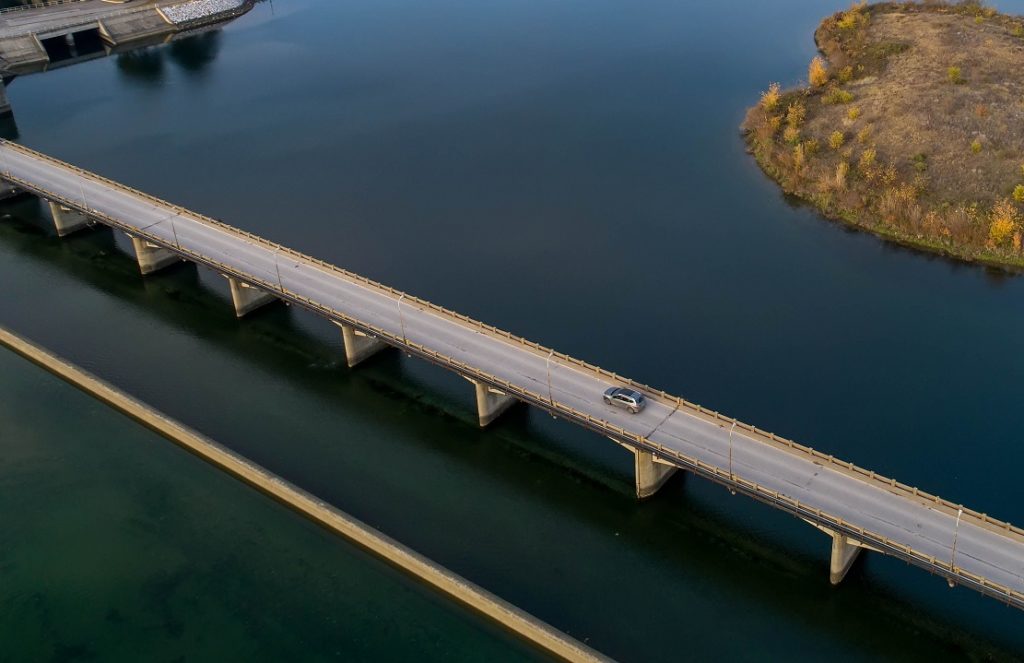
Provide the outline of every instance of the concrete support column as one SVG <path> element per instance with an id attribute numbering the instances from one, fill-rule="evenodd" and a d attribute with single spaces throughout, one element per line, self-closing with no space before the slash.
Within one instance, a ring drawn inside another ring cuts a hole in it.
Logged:
<path id="1" fill-rule="evenodd" d="M 475 390 L 479 421 L 481 427 L 487 426 L 510 407 L 518 401 L 513 397 L 484 383 L 466 378 L 475 385 Z"/>
<path id="2" fill-rule="evenodd" d="M 174 252 L 161 246 L 136 237 L 129 235 L 137 258 L 141 273 L 147 275 L 181 260 L 180 256 Z"/>
<path id="3" fill-rule="evenodd" d="M 229 282 L 231 294 L 237 317 L 241 318 L 248 313 L 260 307 L 277 300 L 276 296 L 272 293 L 229 276 L 225 275 Z"/>
<path id="4" fill-rule="evenodd" d="M 0 116 L 7 115 L 12 113 L 12 108 L 7 96 L 6 89 L 6 83 L 0 82 Z"/>
<path id="5" fill-rule="evenodd" d="M 88 216 L 83 213 L 58 203 L 51 201 L 47 201 L 56 229 L 58 236 L 62 237 L 88 226 L 89 222 Z"/>
<path id="6" fill-rule="evenodd" d="M 388 344 L 376 337 L 370 335 L 344 323 L 335 322 L 341 329 L 345 350 L 347 365 L 351 368 L 383 349 L 388 348 Z"/>
<path id="7" fill-rule="evenodd" d="M 653 454 L 641 449 L 631 449 L 634 455 L 635 463 L 635 476 L 636 494 L 638 499 L 644 499 L 655 494 L 676 471 L 678 467 L 656 461 Z"/>
<path id="8" fill-rule="evenodd" d="M 832 585 L 838 585 L 844 578 L 861 551 L 861 547 L 851 543 L 848 537 L 840 533 L 832 533 L 832 542 L 830 568 L 830 581 Z"/>

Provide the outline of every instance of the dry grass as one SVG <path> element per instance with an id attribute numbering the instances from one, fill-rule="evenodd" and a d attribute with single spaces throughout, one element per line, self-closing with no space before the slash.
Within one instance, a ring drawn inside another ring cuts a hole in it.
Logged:
<path id="1" fill-rule="evenodd" d="M 812 61 L 809 88 L 779 91 L 774 108 L 785 109 L 786 132 L 778 133 L 782 118 L 765 112 L 762 105 L 751 110 L 744 124 L 750 147 L 761 165 L 786 191 L 809 200 L 827 214 L 900 240 L 965 258 L 1024 266 L 1024 255 L 1019 252 L 1024 191 L 1024 37 L 1021 20 L 1002 15 L 977 2 L 950 4 L 929 0 L 924 3 L 861 4 L 825 19 L 814 35 L 824 57 L 819 72 Z M 818 152 L 805 148 L 813 140 L 832 148 Z M 774 122 L 774 131 L 763 128 Z M 1011 207 L 1018 216 L 1007 216 Z M 844 106 L 856 99 L 856 107 Z"/>

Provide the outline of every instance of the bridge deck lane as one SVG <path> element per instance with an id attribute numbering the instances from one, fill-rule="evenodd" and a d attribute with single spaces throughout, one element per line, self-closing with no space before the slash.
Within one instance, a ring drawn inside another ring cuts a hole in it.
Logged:
<path id="1" fill-rule="evenodd" d="M 918 551 L 948 563 L 953 556 L 953 542 L 956 537 L 956 566 L 1013 590 L 1024 593 L 1024 537 L 964 517 L 957 528 L 957 516 L 921 498 L 911 497 L 821 462 L 805 453 L 761 441 L 741 428 L 731 430 L 728 425 L 671 402 L 656 399 L 638 416 L 605 406 L 600 395 L 613 381 L 598 373 L 551 358 L 547 353 L 499 336 L 386 291 L 212 223 L 193 214 L 75 172 L 7 144 L 0 144 L 0 169 L 33 186 L 40 194 L 55 193 L 70 201 L 86 200 L 90 209 L 148 234 L 171 246 L 180 245 L 243 274 L 273 290 L 279 287 L 380 330 L 467 364 L 532 393 L 634 433 L 685 456 L 705 462 Z"/>

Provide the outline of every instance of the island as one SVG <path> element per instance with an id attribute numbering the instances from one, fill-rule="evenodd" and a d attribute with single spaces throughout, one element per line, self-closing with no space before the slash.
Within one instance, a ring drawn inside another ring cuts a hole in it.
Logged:
<path id="1" fill-rule="evenodd" d="M 945 2 L 856 4 L 823 20 L 814 35 L 820 54 L 810 62 L 806 84 L 788 90 L 773 82 L 748 112 L 742 126 L 748 148 L 763 170 L 789 194 L 813 205 L 825 215 L 893 241 L 959 259 L 1014 269 L 1024 268 L 1024 18 L 1005 15 L 979 2 Z"/>

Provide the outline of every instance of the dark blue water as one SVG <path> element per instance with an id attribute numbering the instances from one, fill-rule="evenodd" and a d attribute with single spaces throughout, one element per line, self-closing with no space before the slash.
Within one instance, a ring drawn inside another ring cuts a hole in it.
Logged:
<path id="1" fill-rule="evenodd" d="M 1023 375 L 1024 281 L 900 249 L 840 227 L 786 201 L 745 154 L 737 126 L 768 81 L 797 82 L 814 52 L 811 34 L 821 17 L 841 7 L 825 2 L 350 2 L 281 0 L 262 4 L 221 32 L 129 57 L 121 56 L 16 80 L 8 89 L 23 143 L 213 216 L 1011 522 L 1023 520 L 1018 392 Z M 799 650 L 809 656 L 931 658 L 939 655 L 1012 656 L 1024 650 L 1021 614 L 890 559 L 869 555 L 838 590 L 827 586 L 828 538 L 800 522 L 698 480 L 675 480 L 651 503 L 632 502 L 629 454 L 613 444 L 536 413 L 516 413 L 484 433 L 473 429 L 472 392 L 463 381 L 411 360 L 390 355 L 350 373 L 340 362 L 335 329 L 284 307 L 236 323 L 219 276 L 186 268 L 142 281 L 106 235 L 54 240 L 32 204 L 22 202 L 0 228 L 4 298 L 0 319 L 578 637 L 623 660 L 667 660 L 686 653 L 731 658 L 778 658 Z M 610 274 L 635 274 L 634 287 L 618 287 Z M 1024 12 L 1024 2 L 1003 2 L 1005 11 Z"/>

